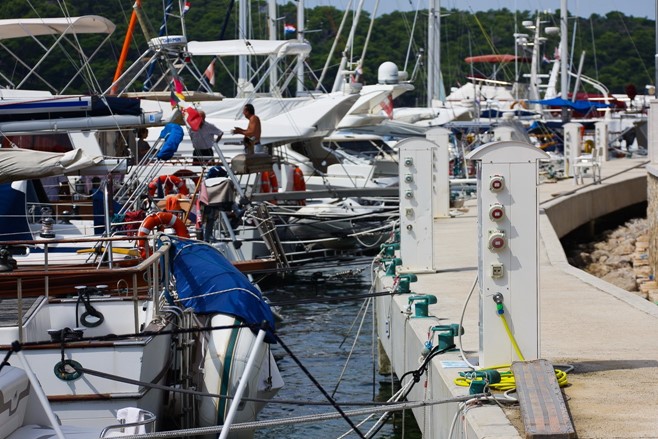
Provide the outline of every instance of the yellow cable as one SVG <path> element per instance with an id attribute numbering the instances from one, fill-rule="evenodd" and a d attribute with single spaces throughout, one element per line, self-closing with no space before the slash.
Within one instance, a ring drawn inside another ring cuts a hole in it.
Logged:
<path id="1" fill-rule="evenodd" d="M 518 357 L 521 361 L 525 361 L 525 360 L 515 339 L 511 331 L 504 315 L 505 314 L 498 314 L 501 319 L 503 323 L 503 325 Z"/>
<path id="2" fill-rule="evenodd" d="M 489 384 L 488 387 L 493 390 L 504 392 L 516 388 L 515 379 L 513 373 L 510 369 L 511 365 L 501 365 L 482 369 L 479 370 L 490 370 L 507 369 L 503 371 L 499 371 L 501 379 L 500 383 Z M 499 316 L 514 348 L 517 355 L 521 361 L 526 361 L 525 360 L 505 318 L 504 314 L 499 314 Z M 567 377 L 567 373 L 559 369 L 555 369 L 556 378 L 559 386 L 563 387 L 568 384 Z M 454 383 L 459 386 L 469 387 L 473 380 L 470 378 L 461 376 L 454 379 Z M 483 378 L 479 377 L 475 380 L 482 380 Z"/>

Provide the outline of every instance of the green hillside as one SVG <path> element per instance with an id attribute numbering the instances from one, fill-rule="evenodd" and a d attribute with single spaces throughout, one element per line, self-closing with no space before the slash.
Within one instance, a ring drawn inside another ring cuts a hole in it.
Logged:
<path id="1" fill-rule="evenodd" d="M 583 74 L 604 83 L 612 93 L 623 93 L 632 85 L 642 94 L 646 85 L 654 83 L 655 21 L 642 18 L 628 17 L 616 11 L 605 16 L 595 15 L 585 18 L 571 17 L 568 27 L 573 70 L 577 70 L 581 56 L 584 51 Z M 489 75 L 492 66 L 479 66 L 477 71 L 464 61 L 465 57 L 496 53 L 515 54 L 513 33 L 530 32 L 521 25 L 523 21 L 536 19 L 535 13 L 530 11 L 491 10 L 474 14 L 453 9 L 442 11 L 441 32 L 441 62 L 445 85 L 448 90 L 465 82 L 468 75 Z M 411 75 L 415 69 L 414 83 L 416 91 L 403 96 L 405 105 L 425 105 L 425 91 L 427 10 L 417 12 L 397 12 L 376 17 L 363 68 L 365 82 L 376 83 L 378 66 L 385 61 L 392 61 Z M 67 13 L 71 16 L 90 14 L 100 15 L 112 21 L 117 27 L 109 42 L 92 62 L 93 74 L 85 82 L 79 81 L 67 91 L 93 92 L 107 88 L 112 81 L 134 1 L 107 0 L 102 2 L 91 0 L 77 0 L 67 5 Z M 186 27 L 189 40 L 219 39 L 224 29 L 224 39 L 236 38 L 237 7 L 228 0 L 193 0 L 186 16 Z M 309 63 L 316 76 L 320 74 L 343 18 L 343 12 L 332 7 L 306 9 L 307 37 L 313 48 Z M 48 58 L 38 71 L 57 88 L 63 87 L 70 76 L 79 69 L 80 62 L 72 48 Z M 59 3 L 49 0 L 33 0 L 29 2 L 5 2 L 0 10 L 0 18 L 64 16 Z M 266 1 L 252 3 L 250 14 L 254 38 L 267 38 Z M 331 88 L 341 52 L 344 48 L 353 13 L 348 18 L 323 84 L 324 88 Z M 27 72 L 22 65 L 9 57 L 0 57 L 0 71 L 16 84 Z M 141 0 L 154 33 L 158 32 L 163 16 L 162 1 Z M 352 57 L 356 61 L 362 54 L 370 22 L 370 14 L 362 12 Z M 28 58 L 44 51 L 36 44 L 22 40 L 4 43 L 19 56 Z M 281 30 L 284 23 L 295 23 L 297 6 L 291 2 L 279 7 L 277 13 Z M 127 59 L 134 62 L 147 47 L 139 25 Z M 226 75 L 218 71 L 217 90 L 230 96 L 234 93 Z M 558 42 L 558 36 L 550 36 L 544 46 L 546 58 L 551 59 Z M 503 81 L 514 81 L 514 64 L 510 64 L 495 77 Z M 104 37 L 87 35 L 79 39 L 86 49 L 97 45 Z M 559 11 L 542 17 L 545 26 L 559 26 Z M 169 17 L 169 34 L 178 34 L 182 32 L 177 19 Z M 316 88 L 316 82 L 309 77 L 306 84 L 308 88 Z M 37 81 L 28 81 L 27 85 L 41 87 Z M 199 60 L 199 68 L 204 69 L 206 60 Z M 551 64 L 545 64 L 543 73 L 547 73 Z"/>

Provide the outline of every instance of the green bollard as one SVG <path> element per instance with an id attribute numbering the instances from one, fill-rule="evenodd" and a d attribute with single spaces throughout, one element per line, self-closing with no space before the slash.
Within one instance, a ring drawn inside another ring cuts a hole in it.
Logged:
<path id="1" fill-rule="evenodd" d="M 417 275 L 411 273 L 400 274 L 399 278 L 398 293 L 402 294 L 411 293 L 410 284 L 417 281 Z"/>
<path id="2" fill-rule="evenodd" d="M 454 344 L 454 337 L 459 335 L 464 334 L 464 329 L 458 324 L 451 324 L 447 325 L 438 325 L 431 328 L 432 332 L 438 332 L 438 343 L 439 349 L 444 349 Z"/>
<path id="3" fill-rule="evenodd" d="M 409 305 L 415 302 L 415 313 L 414 317 L 418 318 L 427 317 L 429 316 L 428 309 L 429 304 L 436 304 L 438 299 L 433 295 L 413 295 L 408 298 Z"/>

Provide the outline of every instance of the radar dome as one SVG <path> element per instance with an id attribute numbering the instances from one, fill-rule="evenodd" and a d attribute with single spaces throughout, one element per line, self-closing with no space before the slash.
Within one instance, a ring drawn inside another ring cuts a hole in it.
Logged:
<path id="1" fill-rule="evenodd" d="M 399 71 L 397 65 L 392 62 L 388 61 L 381 64 L 378 69 L 378 84 L 395 84 L 399 83 Z"/>

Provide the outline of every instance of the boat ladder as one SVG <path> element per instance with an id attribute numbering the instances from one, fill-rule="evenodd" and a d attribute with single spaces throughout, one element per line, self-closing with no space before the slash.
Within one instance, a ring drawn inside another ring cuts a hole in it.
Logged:
<path id="1" fill-rule="evenodd" d="M 281 242 L 278 235 L 275 224 L 270 215 L 268 207 L 263 202 L 256 207 L 257 226 L 265 244 L 269 250 L 272 256 L 276 261 L 278 268 L 288 270 L 290 266 Z"/>

